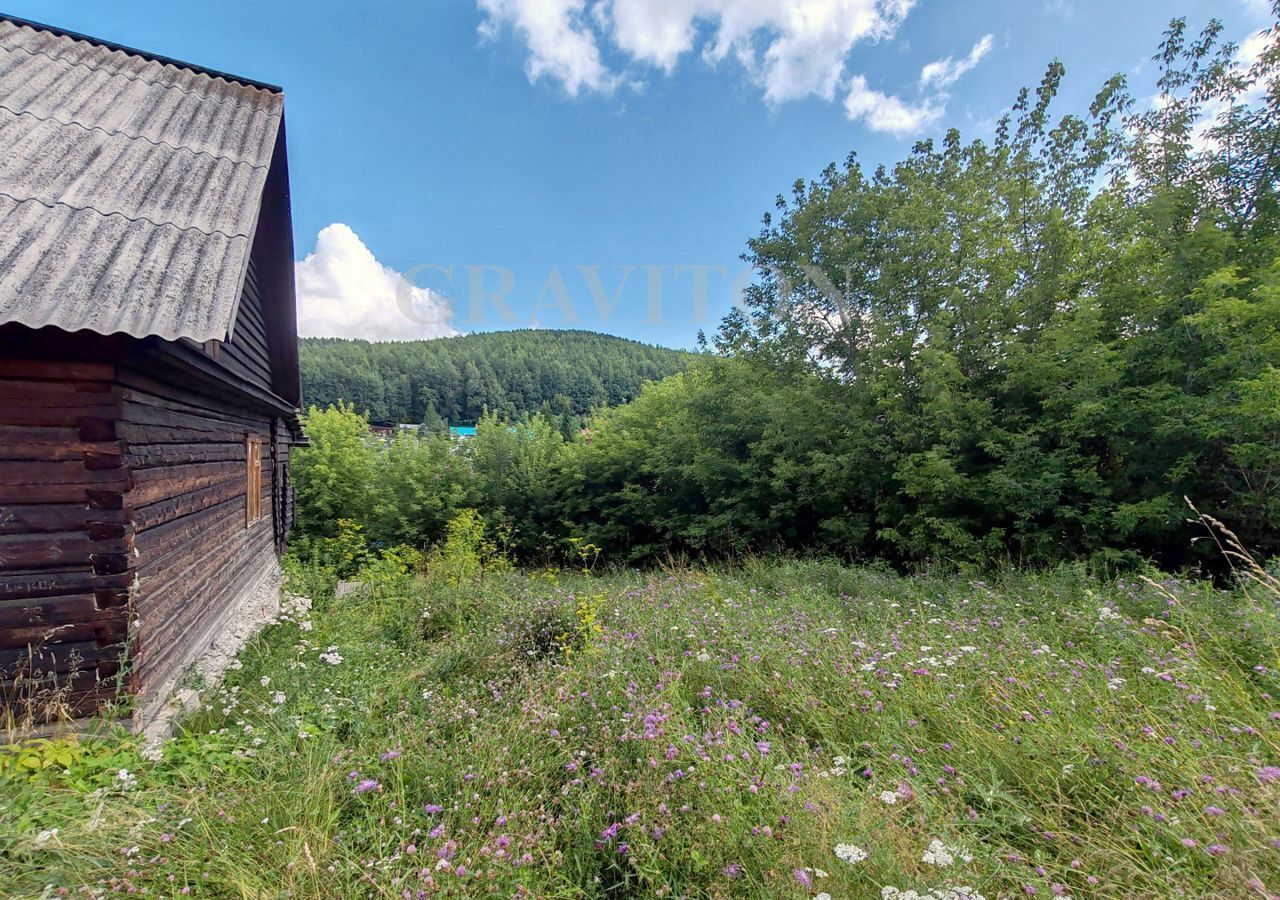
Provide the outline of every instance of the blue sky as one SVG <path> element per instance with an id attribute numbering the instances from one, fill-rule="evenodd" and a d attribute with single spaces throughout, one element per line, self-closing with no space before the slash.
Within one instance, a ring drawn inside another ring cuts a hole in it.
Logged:
<path id="1" fill-rule="evenodd" d="M 900 159 L 915 141 L 957 126 L 969 137 L 985 137 L 1022 84 L 1034 85 L 1055 55 L 1068 66 L 1059 112 L 1081 110 L 1110 73 L 1127 72 L 1139 97 L 1151 94 L 1151 56 L 1170 15 L 1186 15 L 1194 29 L 1216 14 L 1238 42 L 1270 22 L 1262 0 L 1206 2 L 855 0 L 374 0 L 356 7 L 323 0 L 186 4 L 146 0 L 88 3 L 9 0 L 10 13 L 285 86 L 303 332 L 393 339 L 512 327 L 582 327 L 672 346 L 692 346 L 698 328 L 710 330 L 731 305 L 741 254 L 775 195 L 855 149 L 866 166 Z"/>

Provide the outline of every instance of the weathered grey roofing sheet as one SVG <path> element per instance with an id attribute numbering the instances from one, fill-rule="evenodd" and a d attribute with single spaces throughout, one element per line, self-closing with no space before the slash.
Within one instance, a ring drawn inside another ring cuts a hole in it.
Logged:
<path id="1" fill-rule="evenodd" d="M 282 112 L 281 94 L 87 41 L 0 19 L 0 321 L 77 330 L 203 341 L 225 336 L 232 323 Z"/>

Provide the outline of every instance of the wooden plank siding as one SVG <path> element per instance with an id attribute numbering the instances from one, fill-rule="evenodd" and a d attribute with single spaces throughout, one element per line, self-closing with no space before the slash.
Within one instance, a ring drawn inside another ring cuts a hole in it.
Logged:
<path id="1" fill-rule="evenodd" d="M 151 378 L 146 372 L 126 366 L 121 368 L 121 431 L 126 437 L 124 459 L 132 474 L 132 487 L 126 499 L 137 553 L 133 607 L 141 623 L 133 648 L 134 688 L 143 700 L 165 687 L 212 642 L 240 600 L 275 564 L 278 545 L 273 503 L 264 501 L 262 518 L 246 523 L 246 440 L 254 436 L 266 443 L 272 438 L 275 417 Z M 261 489 L 271 498 L 275 492 L 275 473 L 269 454 L 262 454 Z"/>
<path id="2" fill-rule="evenodd" d="M 7 357 L 0 360 L 0 696 L 12 701 L 25 696 L 51 716 L 59 711 L 80 715 L 114 693 L 126 638 L 133 530 L 123 499 L 133 484 L 114 425 L 122 406 L 115 383 L 116 367 L 110 363 L 64 362 Z"/>
<path id="3" fill-rule="evenodd" d="M 0 707 L 34 691 L 47 699 L 36 705 L 47 715 L 89 715 L 121 687 L 139 696 L 136 709 L 170 686 L 195 658 L 207 649 L 239 604 L 276 566 L 294 516 L 288 469 L 293 432 L 280 412 L 233 393 L 210 392 L 146 356 L 123 353 L 113 361 L 88 363 L 0 357 Z M 261 517 L 246 522 L 247 438 L 260 439 Z M 56 688 L 57 705 L 46 702 Z"/>
<path id="4" fill-rule="evenodd" d="M 218 360 L 233 373 L 256 385 L 269 391 L 273 389 L 270 356 L 260 288 L 255 259 L 251 256 L 249 261 L 231 338 L 222 344 L 218 353 Z"/>

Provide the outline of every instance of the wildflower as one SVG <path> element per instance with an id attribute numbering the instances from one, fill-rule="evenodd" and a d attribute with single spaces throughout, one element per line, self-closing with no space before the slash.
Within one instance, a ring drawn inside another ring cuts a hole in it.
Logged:
<path id="1" fill-rule="evenodd" d="M 49 829 L 43 830 L 38 833 L 35 839 L 35 844 L 39 846 L 43 845 L 52 839 L 57 837 L 59 829 L 55 827 Z"/>
<path id="2" fill-rule="evenodd" d="M 945 845 L 939 840 L 934 838 L 922 856 L 922 862 L 932 865 L 943 867 L 951 865 L 954 861 L 954 856 L 950 853 Z"/>
<path id="3" fill-rule="evenodd" d="M 834 852 L 837 857 L 843 861 L 851 864 L 855 864 L 863 861 L 868 858 L 868 853 L 863 849 L 851 843 L 843 843 L 835 845 Z"/>
<path id="4" fill-rule="evenodd" d="M 943 867 L 951 865 L 957 858 L 964 862 L 972 862 L 972 854 L 961 848 L 947 845 L 935 837 L 922 856 L 922 862 L 933 865 Z"/>
<path id="5" fill-rule="evenodd" d="M 137 777 L 122 767 L 118 772 L 114 779 L 114 781 L 120 789 L 125 791 L 133 789 L 137 784 Z"/>
<path id="6" fill-rule="evenodd" d="M 796 880 L 807 889 L 812 888 L 812 881 L 807 872 L 801 868 L 797 868 L 793 870 L 793 874 Z"/>
<path id="7" fill-rule="evenodd" d="M 708 662 L 711 660 L 711 656 L 706 650 L 702 650 L 696 655 L 696 659 L 700 662 Z"/>
<path id="8" fill-rule="evenodd" d="M 373 779 L 363 779 L 357 784 L 352 792 L 356 794 L 363 794 L 374 790 L 380 787 L 379 782 Z"/>
<path id="9" fill-rule="evenodd" d="M 879 800 L 887 805 L 893 805 L 897 803 L 899 799 L 899 794 L 895 791 L 882 791 L 879 795 Z"/>
<path id="10" fill-rule="evenodd" d="M 1121 616 L 1108 606 L 1101 606 L 1098 611 L 1098 616 L 1101 621 L 1116 620 L 1121 618 Z"/>
<path id="11" fill-rule="evenodd" d="M 285 692 L 277 691 L 272 694 L 272 702 L 276 705 L 281 705 L 285 703 L 287 699 Z"/>
<path id="12" fill-rule="evenodd" d="M 338 651 L 340 649 L 336 646 L 330 646 L 324 653 L 320 654 L 320 659 L 332 666 L 338 666 L 344 659 Z"/>
<path id="13" fill-rule="evenodd" d="M 263 676 L 260 680 L 260 685 L 264 688 L 270 685 L 271 679 L 269 676 Z"/>
<path id="14" fill-rule="evenodd" d="M 1280 780 L 1280 767 L 1274 766 L 1264 766 L 1257 771 L 1257 776 L 1260 782 L 1264 784 L 1270 783 L 1274 781 Z"/>

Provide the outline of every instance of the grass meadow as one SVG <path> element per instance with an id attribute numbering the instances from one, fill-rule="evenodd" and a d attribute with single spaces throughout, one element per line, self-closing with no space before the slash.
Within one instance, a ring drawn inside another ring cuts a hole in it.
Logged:
<path id="1" fill-rule="evenodd" d="M 415 573 L 393 554 L 364 571 L 365 588 L 335 601 L 332 571 L 294 566 L 287 608 L 158 753 L 145 750 L 124 732 L 9 748 L 0 758 L 0 896 L 386 897 L 689 897 L 732 898 L 1271 897 L 1280 893 L 1280 636 L 1277 596 L 1260 573 L 1229 590 L 1171 579 L 1097 581 L 1077 570 L 988 578 L 908 576 L 832 563 L 779 561 L 637 573 L 476 571 L 463 578 Z"/>

